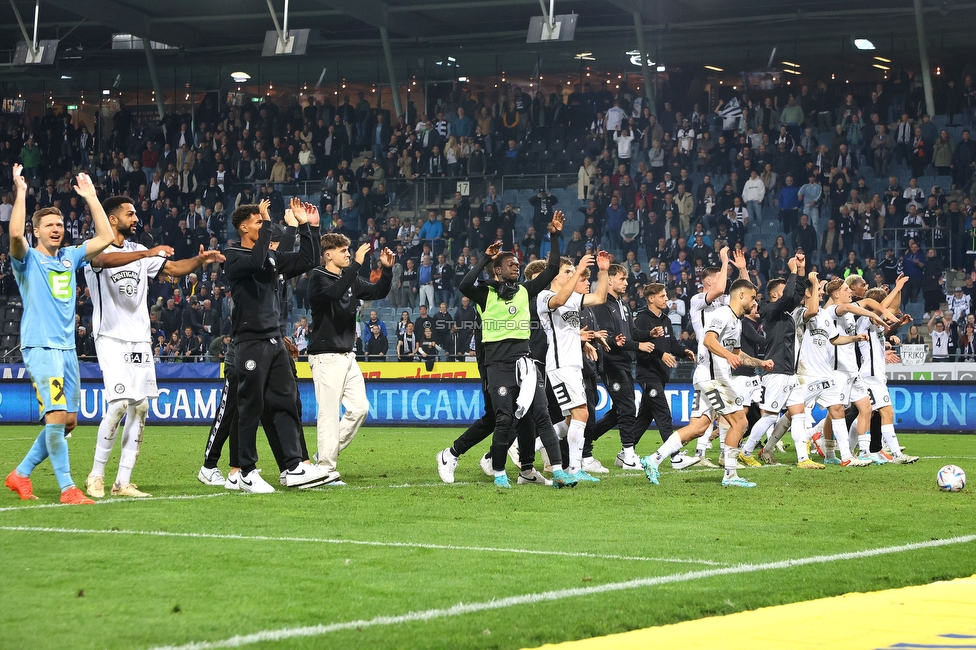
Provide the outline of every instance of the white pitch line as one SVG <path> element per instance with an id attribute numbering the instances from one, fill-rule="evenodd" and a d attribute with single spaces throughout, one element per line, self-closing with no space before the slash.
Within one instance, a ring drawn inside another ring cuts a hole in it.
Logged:
<path id="1" fill-rule="evenodd" d="M 699 564 L 713 566 L 729 566 L 728 563 L 706 560 L 649 557 L 529 549 L 468 546 L 422 543 L 297 537 L 283 537 L 267 536 L 155 531 L 100 529 L 81 529 L 46 527 L 16 526 L 0 526 L 0 531 L 66 534 L 89 534 L 120 535 L 205 539 L 309 543 L 439 550 L 461 551 L 550 556 L 613 560 L 692 564 Z"/>
<path id="2" fill-rule="evenodd" d="M 104 505 L 124 503 L 137 503 L 149 501 L 170 500 L 183 500 L 204 499 L 225 496 L 229 493 L 225 491 L 211 494 L 189 495 L 178 495 L 138 498 L 114 498 L 96 500 L 94 505 Z M 0 508 L 0 513 L 5 512 L 67 507 L 74 507 L 73 504 L 52 503 L 32 506 L 13 506 Z"/>
<path id="3" fill-rule="evenodd" d="M 814 556 L 760 564 L 748 564 L 598 585 L 514 596 L 497 600 L 466 604 L 460 603 L 449 608 L 433 609 L 396 616 L 380 616 L 370 619 L 263 631 L 216 641 L 206 641 L 157 647 L 152 650 L 207 650 L 237 647 L 258 643 L 280 641 L 292 638 L 322 636 L 333 632 L 453 617 L 466 614 L 598 594 L 704 579 L 717 576 L 741 574 L 858 559 L 976 541 L 976 534 L 840 554 Z"/>

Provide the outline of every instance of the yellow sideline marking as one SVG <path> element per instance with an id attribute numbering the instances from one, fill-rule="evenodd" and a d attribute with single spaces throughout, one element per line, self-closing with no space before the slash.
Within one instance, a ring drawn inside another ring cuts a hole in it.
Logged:
<path id="1" fill-rule="evenodd" d="M 775 650 L 794 648 L 822 650 L 826 644 L 833 650 L 855 649 L 902 650 L 917 648 L 976 648 L 976 576 L 956 580 L 869 593 L 855 593 L 672 624 L 590 639 L 542 646 L 550 650 L 644 650 L 648 648 L 677 648 Z M 823 630 L 834 630 L 826 639 Z"/>

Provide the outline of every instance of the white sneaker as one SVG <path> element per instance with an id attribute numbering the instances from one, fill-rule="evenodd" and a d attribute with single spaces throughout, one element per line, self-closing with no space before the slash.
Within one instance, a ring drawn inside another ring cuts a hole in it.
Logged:
<path id="1" fill-rule="evenodd" d="M 451 484 L 455 482 L 454 473 L 458 463 L 458 459 L 450 451 L 450 447 L 437 454 L 437 467 L 440 478 L 445 483 Z"/>
<path id="2" fill-rule="evenodd" d="M 719 465 L 713 462 L 704 455 L 700 456 L 696 455 L 695 458 L 699 459 L 699 464 L 701 467 L 714 468 L 719 468 Z"/>
<path id="3" fill-rule="evenodd" d="M 901 453 L 898 455 L 892 457 L 891 463 L 900 464 L 912 464 L 918 461 L 919 457 Z"/>
<path id="4" fill-rule="evenodd" d="M 238 472 L 238 482 L 240 490 L 245 493 L 254 494 L 260 494 L 275 493 L 274 487 L 267 483 L 260 475 L 260 470 L 256 469 L 246 474 L 242 471 Z"/>
<path id="5" fill-rule="evenodd" d="M 240 475 L 240 471 L 233 473 L 229 473 L 227 477 L 224 485 L 225 489 L 235 491 L 241 490 L 240 489 L 239 479 Z"/>
<path id="6" fill-rule="evenodd" d="M 308 488 L 320 485 L 329 477 L 330 473 L 320 466 L 308 463 L 300 462 L 293 470 L 285 470 L 282 484 L 287 487 Z"/>
<path id="7" fill-rule="evenodd" d="M 671 459 L 672 468 L 678 470 L 686 469 L 700 463 L 703 457 L 692 457 L 682 452 Z"/>
<path id="8" fill-rule="evenodd" d="M 508 450 L 508 454 L 513 463 L 515 467 L 519 467 L 520 465 L 519 451 L 517 442 L 511 445 Z"/>
<path id="9" fill-rule="evenodd" d="M 534 469 L 527 471 L 521 471 L 518 476 L 517 483 L 520 485 L 529 484 L 549 486 L 553 485 L 552 481 L 545 478 L 538 470 Z"/>
<path id="10" fill-rule="evenodd" d="M 484 473 L 489 477 L 494 478 L 495 474 L 492 465 L 492 460 L 483 456 L 482 457 L 479 463 Z"/>
<path id="11" fill-rule="evenodd" d="M 619 468 L 623 468 L 623 464 L 624 452 L 622 451 L 617 454 L 615 458 L 614 465 Z"/>
<path id="12" fill-rule="evenodd" d="M 208 469 L 210 468 L 202 467 L 198 473 L 197 479 L 205 485 L 217 487 L 221 487 L 226 485 L 226 480 L 218 468 Z"/>
<path id="13" fill-rule="evenodd" d="M 622 469 L 630 471 L 644 471 L 639 458 L 635 453 L 625 454 L 623 451 L 618 454 L 618 458 L 620 461 L 620 465 L 617 465 Z"/>
<path id="14" fill-rule="evenodd" d="M 582 459 L 582 469 L 587 472 L 593 474 L 608 474 L 609 470 L 598 460 L 592 457 Z"/>

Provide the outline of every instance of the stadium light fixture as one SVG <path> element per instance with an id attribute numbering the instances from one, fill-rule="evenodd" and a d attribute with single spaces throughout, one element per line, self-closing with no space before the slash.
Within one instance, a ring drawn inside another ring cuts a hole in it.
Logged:
<path id="1" fill-rule="evenodd" d="M 248 73 L 241 71 L 233 72 L 231 74 L 232 79 L 237 83 L 244 83 L 248 81 L 251 77 Z"/>
<path id="2" fill-rule="evenodd" d="M 710 70 L 717 72 L 724 72 L 724 69 L 716 66 L 709 65 L 705 65 L 704 68 Z"/>
<path id="3" fill-rule="evenodd" d="M 662 65 L 658 65 L 656 68 L 656 71 L 659 72 L 665 72 L 666 70 L 666 66 Z"/>
<path id="4" fill-rule="evenodd" d="M 574 56 L 575 59 L 580 60 L 594 61 L 596 60 L 592 52 L 582 52 L 575 55 Z"/>
<path id="5" fill-rule="evenodd" d="M 781 61 L 782 65 L 789 66 L 795 68 L 799 68 L 800 66 L 799 64 L 788 61 Z"/>
<path id="6" fill-rule="evenodd" d="M 854 44 L 857 49 L 862 50 L 874 50 L 876 49 L 874 45 L 870 40 L 862 38 L 854 39 Z"/>
<path id="7" fill-rule="evenodd" d="M 891 67 L 876 63 L 872 66 L 878 69 L 886 71 L 890 70 L 890 68 Z"/>
<path id="8" fill-rule="evenodd" d="M 878 61 L 882 63 L 890 64 L 893 60 L 884 57 L 878 56 L 874 56 L 873 58 Z"/>

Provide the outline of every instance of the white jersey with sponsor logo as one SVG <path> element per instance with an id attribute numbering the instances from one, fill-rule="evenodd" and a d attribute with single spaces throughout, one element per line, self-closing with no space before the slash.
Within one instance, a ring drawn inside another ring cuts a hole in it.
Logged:
<path id="1" fill-rule="evenodd" d="M 802 332 L 799 349 L 798 374 L 805 377 L 820 378 L 832 377 L 834 368 L 834 347 L 831 341 L 836 335 L 836 331 L 833 317 L 824 310 L 820 310 L 807 321 L 802 320 L 806 309 L 801 307 L 798 320 L 798 330 Z"/>
<path id="2" fill-rule="evenodd" d="M 553 310 L 549 310 L 549 301 L 556 293 L 550 290 L 544 290 L 537 296 L 537 310 L 541 324 L 547 336 L 549 345 L 546 357 L 546 368 L 548 372 L 563 368 L 575 368 L 582 369 L 583 363 L 580 335 L 580 312 L 583 295 L 574 291 L 565 304 Z"/>
<path id="3" fill-rule="evenodd" d="M 88 265 L 84 268 L 93 306 L 93 335 L 96 339 L 102 336 L 133 343 L 150 342 L 150 323 L 147 305 L 147 293 L 149 284 L 159 273 L 166 262 L 165 258 L 154 256 L 132 262 L 120 267 L 108 269 L 98 269 Z M 122 246 L 110 245 L 105 253 L 130 252 L 147 250 L 143 245 L 125 240 Z"/>
<path id="4" fill-rule="evenodd" d="M 877 326 L 875 322 L 868 318 L 861 317 L 857 319 L 856 334 L 868 334 L 868 341 L 862 341 L 857 343 L 860 359 L 860 373 L 862 377 L 886 377 L 885 342 L 883 330 Z"/>
<path id="5" fill-rule="evenodd" d="M 840 371 L 848 373 L 857 373 L 858 367 L 854 342 L 849 344 L 834 346 L 834 369 Z M 837 305 L 831 305 L 824 310 L 833 318 L 835 329 L 835 334 L 843 336 L 856 336 L 857 328 L 855 316 L 849 312 L 842 315 L 837 314 Z"/>
<path id="6" fill-rule="evenodd" d="M 709 351 L 704 342 L 705 335 L 709 332 L 715 332 L 719 342 L 724 348 L 730 352 L 740 347 L 741 333 L 741 322 L 729 306 L 723 305 L 710 312 L 698 348 L 697 366 L 692 380 L 697 384 L 715 380 L 728 384 L 732 383 L 732 373 L 728 361 L 724 358 Z"/>
<path id="7" fill-rule="evenodd" d="M 709 303 L 706 299 L 706 292 L 703 291 L 691 297 L 690 304 L 690 312 L 689 316 L 697 339 L 699 342 L 703 341 L 707 319 L 712 312 L 720 307 L 729 305 L 729 296 L 725 293 Z"/>

